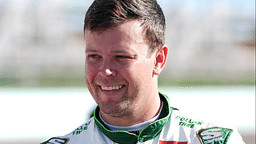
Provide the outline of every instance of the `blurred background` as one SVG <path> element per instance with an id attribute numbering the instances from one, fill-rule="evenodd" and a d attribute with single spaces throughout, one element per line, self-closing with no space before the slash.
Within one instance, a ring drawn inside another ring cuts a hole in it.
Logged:
<path id="1" fill-rule="evenodd" d="M 83 25 L 84 15 L 93 0 L 0 0 L 0 7 L 0 127 L 0 144 L 36 144 L 54 136 L 67 134 L 86 121 L 96 105 L 86 87 L 84 79 L 84 50 Z M 181 0 L 177 1 L 163 0 L 158 0 L 165 14 L 167 23 L 166 42 L 170 49 L 167 64 L 159 79 L 159 89 L 170 96 L 171 105 L 198 117 L 236 126 L 246 143 L 254 144 L 255 136 L 255 0 Z"/>

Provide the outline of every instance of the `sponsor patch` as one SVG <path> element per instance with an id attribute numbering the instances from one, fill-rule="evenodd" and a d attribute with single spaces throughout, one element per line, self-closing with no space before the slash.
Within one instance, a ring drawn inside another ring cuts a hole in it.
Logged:
<path id="1" fill-rule="evenodd" d="M 188 144 L 188 142 L 184 142 L 172 141 L 161 141 L 160 139 L 159 144 Z"/>
<path id="2" fill-rule="evenodd" d="M 74 130 L 72 133 L 73 135 L 77 135 L 81 134 L 81 131 L 82 133 L 85 129 L 86 131 L 88 127 L 91 122 L 90 120 L 89 122 L 88 122 Z"/>
<path id="3" fill-rule="evenodd" d="M 212 127 L 210 128 L 202 129 L 198 131 L 197 130 L 197 135 L 201 143 L 202 144 L 227 144 L 227 142 L 229 138 L 233 131 L 234 130 L 226 128 L 218 127 Z"/>
<path id="4" fill-rule="evenodd" d="M 54 137 L 52 138 L 51 138 L 45 142 L 41 143 L 42 144 L 67 144 L 69 140 L 68 138 L 60 138 Z"/>
<path id="5" fill-rule="evenodd" d="M 197 125 L 201 125 L 204 123 L 200 121 L 195 121 L 191 119 L 185 117 L 177 116 L 176 115 L 176 119 L 177 119 L 181 120 L 179 122 L 179 126 L 188 127 L 189 128 L 193 128 Z"/>

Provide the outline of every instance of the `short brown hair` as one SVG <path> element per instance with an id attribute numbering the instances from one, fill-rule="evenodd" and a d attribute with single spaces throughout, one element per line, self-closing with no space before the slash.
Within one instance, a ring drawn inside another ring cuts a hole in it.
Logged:
<path id="1" fill-rule="evenodd" d="M 104 30 L 117 26 L 130 20 L 138 20 L 142 22 L 142 26 L 144 26 L 144 30 L 145 38 L 149 44 L 150 52 L 152 52 L 159 48 L 164 43 L 165 31 L 166 24 L 165 23 L 165 18 L 162 10 L 156 0 L 95 0 L 89 8 L 85 16 L 84 25 L 84 31 L 87 30 L 93 31 Z"/>

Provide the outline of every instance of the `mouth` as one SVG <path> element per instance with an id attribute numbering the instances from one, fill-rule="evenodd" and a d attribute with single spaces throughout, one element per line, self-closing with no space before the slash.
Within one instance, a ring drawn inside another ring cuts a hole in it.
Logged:
<path id="1" fill-rule="evenodd" d="M 106 86 L 108 87 L 102 86 L 98 86 L 102 89 L 100 90 L 107 91 L 116 91 L 123 88 L 125 85 L 120 85 L 118 86 Z"/>

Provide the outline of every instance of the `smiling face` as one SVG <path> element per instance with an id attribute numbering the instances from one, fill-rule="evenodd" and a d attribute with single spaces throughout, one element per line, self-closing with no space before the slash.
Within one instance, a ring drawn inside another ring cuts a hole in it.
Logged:
<path id="1" fill-rule="evenodd" d="M 151 96 L 157 94 L 157 76 L 153 74 L 153 72 L 155 65 L 155 56 L 153 53 L 149 58 L 148 53 L 149 47 L 143 36 L 143 28 L 140 22 L 136 21 L 130 21 L 113 28 L 101 32 L 95 31 L 85 31 L 86 47 L 85 77 L 88 89 L 99 106 L 101 111 L 111 116 L 118 117 L 130 114 L 137 110 L 141 110 L 149 103 Z"/>

